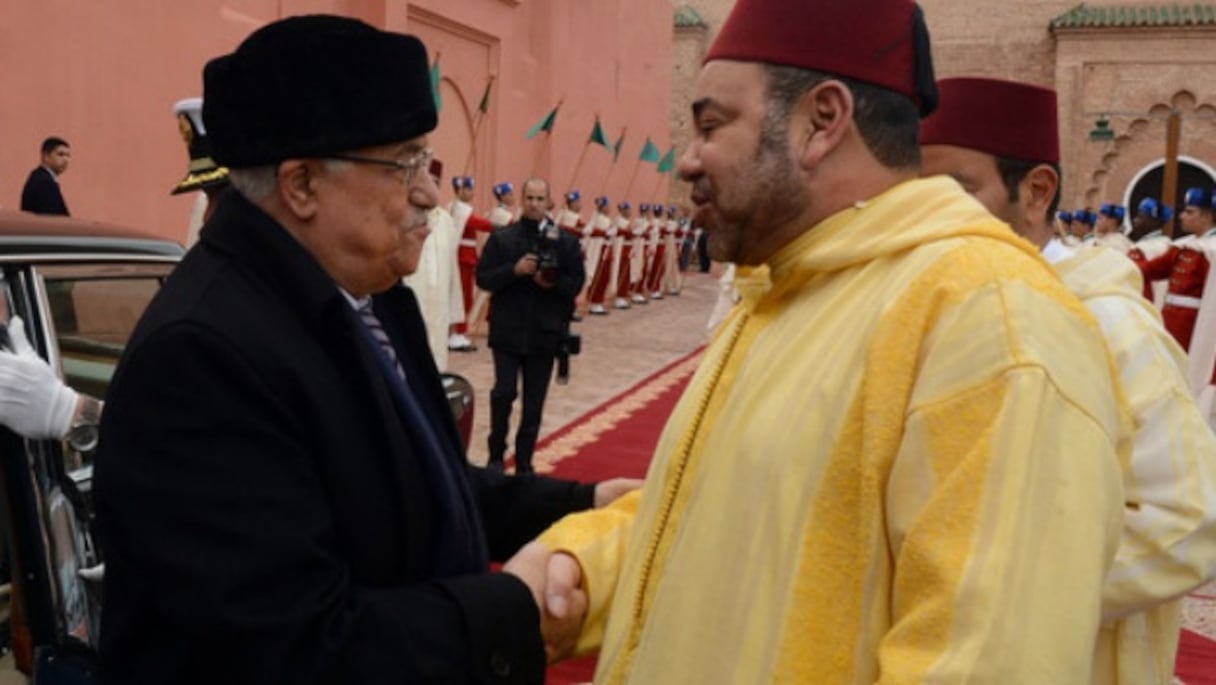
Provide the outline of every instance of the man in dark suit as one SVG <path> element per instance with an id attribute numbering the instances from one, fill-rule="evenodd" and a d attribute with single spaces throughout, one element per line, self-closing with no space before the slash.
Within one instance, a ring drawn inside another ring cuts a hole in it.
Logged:
<path id="1" fill-rule="evenodd" d="M 68 168 L 71 154 L 69 144 L 60 137 L 47 137 L 41 145 L 41 164 L 31 171 L 23 188 L 21 200 L 21 210 L 41 214 L 68 216 L 69 212 L 61 192 L 58 179 Z"/>
<path id="2" fill-rule="evenodd" d="M 618 481 L 591 486 L 540 478 L 518 479 L 468 466 L 429 350 L 417 301 L 399 280 L 415 268 L 438 192 L 428 173 L 428 133 L 437 125 L 424 45 L 416 39 L 337 16 L 303 16 L 268 24 L 204 69 L 204 117 L 216 163 L 229 167 L 231 189 L 140 322 L 114 377 L 103 417 L 95 489 L 107 573 L 100 644 L 102 681 L 120 683 L 541 683 L 545 664 L 544 640 L 553 645 L 570 626 L 538 609 L 548 557 L 532 545 L 507 560 L 502 573 L 489 573 L 490 560 L 504 560 L 563 513 L 605 503 L 623 489 Z"/>
<path id="3" fill-rule="evenodd" d="M 515 441 L 516 474 L 533 474 L 531 461 L 540 426 L 543 407 L 559 346 L 566 340 L 575 300 L 586 278 L 578 240 L 560 229 L 545 213 L 550 201 L 547 181 L 531 178 L 522 186 L 522 219 L 490 235 L 476 270 L 477 286 L 491 293 L 489 343 L 494 355 L 495 383 L 491 393 L 491 426 L 488 442 L 490 467 L 502 469 L 511 407 L 517 395 L 519 377 L 523 379 L 522 414 Z"/>

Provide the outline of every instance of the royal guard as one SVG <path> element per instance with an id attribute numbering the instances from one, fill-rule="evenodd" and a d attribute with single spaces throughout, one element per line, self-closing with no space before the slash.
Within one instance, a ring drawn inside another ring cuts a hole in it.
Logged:
<path id="1" fill-rule="evenodd" d="M 647 240 L 649 251 L 648 270 L 645 290 L 649 292 L 651 300 L 663 300 L 664 293 L 663 282 L 666 275 L 667 249 L 667 229 L 664 217 L 664 205 L 655 203 L 651 208 L 653 217 L 649 227 Z"/>
<path id="2" fill-rule="evenodd" d="M 632 209 L 630 203 L 625 200 L 618 204 L 618 214 L 613 225 L 615 236 L 611 239 L 612 249 L 612 259 L 609 283 L 615 295 L 614 307 L 618 309 L 629 309 L 631 305 L 630 300 L 630 286 L 631 260 L 633 241 L 631 229 L 631 217 Z"/>
<path id="3" fill-rule="evenodd" d="M 457 176 L 451 180 L 456 197 L 449 206 L 457 231 L 460 236 L 457 253 L 464 313 L 464 320 L 453 325 L 448 341 L 448 348 L 453 351 L 470 352 L 478 349 L 467 336 L 469 319 L 475 297 L 475 271 L 480 252 L 479 245 L 484 244 L 484 238 L 493 228 L 489 221 L 475 214 L 471 204 L 474 192 L 474 178 L 469 176 Z"/>
<path id="4" fill-rule="evenodd" d="M 1053 226 L 1055 234 L 1063 243 L 1069 235 L 1072 218 L 1072 212 L 1068 210 L 1060 210 L 1056 212 L 1055 219 Z"/>
<path id="5" fill-rule="evenodd" d="M 181 100 L 174 105 L 174 114 L 189 155 L 188 172 L 170 193 L 174 195 L 201 190 L 192 209 L 187 229 L 186 247 L 190 247 L 197 239 L 198 231 L 214 211 L 218 197 L 229 185 L 228 169 L 217 164 L 211 157 L 211 148 L 202 118 L 202 98 L 195 97 Z"/>
<path id="6" fill-rule="evenodd" d="M 1165 252 L 1156 258 L 1138 263 L 1146 281 L 1169 280 L 1162 310 L 1164 326 L 1190 355 L 1196 325 L 1204 308 L 1209 310 L 1207 318 L 1212 318 L 1216 311 L 1211 305 L 1216 288 L 1207 287 L 1212 271 L 1209 267 L 1216 249 L 1216 241 L 1212 240 L 1213 226 L 1212 192 L 1202 188 L 1189 188 L 1184 195 L 1185 208 L 1180 214 L 1181 225 L 1185 235 L 1174 241 Z M 1206 385 L 1211 372 L 1211 365 L 1209 360 L 1198 380 L 1192 378 L 1192 389 L 1199 390 Z M 1198 353 L 1211 360 L 1213 349 L 1205 349 Z"/>
<path id="7" fill-rule="evenodd" d="M 496 228 L 504 227 L 516 221 L 516 217 L 514 203 L 513 184 L 509 182 L 503 182 L 494 186 L 492 190 L 497 203 L 488 216 L 489 221 Z"/>
<path id="8" fill-rule="evenodd" d="M 1072 213 L 1072 220 L 1070 224 L 1069 234 L 1065 239 L 1065 244 L 1074 247 L 1093 242 L 1093 229 L 1097 218 L 1095 213 L 1086 208 L 1077 210 Z"/>
<path id="9" fill-rule="evenodd" d="M 586 282 L 583 298 L 589 305 L 589 313 L 597 315 L 605 315 L 609 313 L 604 304 L 604 297 L 607 290 L 608 274 L 611 268 L 611 249 L 605 249 L 612 227 L 612 222 L 607 212 L 609 208 L 609 200 L 605 195 L 595 198 L 596 209 L 588 225 L 589 230 L 585 253 L 585 273 L 590 275 Z"/>
<path id="10" fill-rule="evenodd" d="M 677 218 L 678 209 L 674 204 L 667 207 L 667 218 L 665 224 L 666 231 L 665 235 L 666 255 L 663 281 L 660 287 L 669 295 L 679 295 L 682 288 L 682 274 L 680 270 L 679 254 L 682 243 L 681 227 Z"/>
<path id="11" fill-rule="evenodd" d="M 637 217 L 632 225 L 631 231 L 633 248 L 629 260 L 629 294 L 630 302 L 637 304 L 646 304 L 651 302 L 651 298 L 647 297 L 646 291 L 647 251 L 647 233 L 651 227 L 651 204 L 644 202 L 637 205 Z"/>
<path id="12" fill-rule="evenodd" d="M 1163 227 L 1173 219 L 1173 209 L 1152 198 L 1145 198 L 1139 203 L 1136 214 L 1132 220 L 1132 230 L 1130 238 L 1133 242 L 1133 247 L 1126 255 L 1142 268 L 1145 262 L 1158 258 L 1168 250 L 1172 243 L 1171 237 L 1164 232 Z M 1160 309 L 1164 304 L 1167 285 L 1165 281 L 1152 281 L 1146 278 L 1143 287 L 1144 296 L 1155 304 Z"/>
<path id="13" fill-rule="evenodd" d="M 565 193 L 564 200 L 565 206 L 557 211 L 552 218 L 562 231 L 568 234 L 577 240 L 580 248 L 580 254 L 585 262 L 586 254 L 586 248 L 585 229 L 588 223 L 581 215 L 581 191 L 574 189 Z M 587 302 L 584 296 L 585 289 L 575 297 L 575 310 L 571 320 L 579 321 L 587 308 Z M 584 283 L 584 289 L 588 283 L 586 279 Z"/>
<path id="14" fill-rule="evenodd" d="M 581 193 L 578 189 L 567 192 L 564 197 L 565 205 L 557 214 L 556 220 L 560 228 L 582 242 L 583 236 L 583 230 L 587 223 L 581 216 Z"/>
<path id="15" fill-rule="evenodd" d="M 1095 226 L 1095 243 L 1116 250 L 1124 255 L 1133 248 L 1133 244 L 1123 231 L 1123 222 L 1127 213 L 1123 206 L 1109 203 L 1103 203 L 1098 213 L 1098 219 Z"/>
<path id="16" fill-rule="evenodd" d="M 1175 218 L 1173 208 L 1150 197 L 1142 199 L 1137 207 L 1137 211 L 1131 221 L 1131 232 L 1129 237 L 1137 247 L 1142 247 L 1155 241 L 1160 244 L 1160 249 L 1153 253 L 1146 253 L 1151 259 L 1167 249 L 1170 239 L 1163 228 Z"/>
<path id="17" fill-rule="evenodd" d="M 650 222 L 650 203 L 640 203 L 638 215 L 633 221 L 630 228 L 631 242 L 627 291 L 627 296 L 633 304 L 646 304 L 650 301 L 645 292 L 645 280 L 647 269 L 647 234 Z"/>
<path id="18" fill-rule="evenodd" d="M 489 231 L 479 231 L 477 235 L 477 249 L 479 257 L 491 232 L 511 224 L 517 220 L 517 210 L 514 206 L 514 188 L 511 182 L 502 182 L 491 188 L 497 202 L 488 215 Z M 478 335 L 484 320 L 489 302 L 489 294 L 485 291 L 478 288 L 467 318 L 469 335 Z"/>

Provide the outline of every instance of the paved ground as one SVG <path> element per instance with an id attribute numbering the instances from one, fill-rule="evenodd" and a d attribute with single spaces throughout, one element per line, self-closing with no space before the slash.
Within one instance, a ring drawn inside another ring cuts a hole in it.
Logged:
<path id="1" fill-rule="evenodd" d="M 572 328 L 582 336 L 583 352 L 572 360 L 569 385 L 552 384 L 546 401 L 541 431 L 541 438 L 569 423 L 600 403 L 622 392 L 662 367 L 694 350 L 705 341 L 707 320 L 718 293 L 718 282 L 708 274 L 692 272 L 686 275 L 681 295 L 622 310 L 612 310 L 608 316 L 587 316 Z M 467 378 L 476 390 L 474 424 L 469 449 L 469 459 L 478 464 L 487 460 L 486 442 L 489 423 L 489 392 L 493 382 L 492 358 L 483 337 L 476 337 L 477 352 L 450 354 L 450 370 Z M 509 453 L 519 412 L 518 401 L 512 415 L 511 437 L 508 441 Z"/>

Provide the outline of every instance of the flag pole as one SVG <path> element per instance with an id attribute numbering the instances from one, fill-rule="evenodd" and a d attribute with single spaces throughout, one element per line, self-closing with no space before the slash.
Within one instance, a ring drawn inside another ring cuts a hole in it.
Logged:
<path id="1" fill-rule="evenodd" d="M 585 159 L 588 150 L 592 142 L 589 137 L 582 150 L 574 168 L 571 174 L 570 180 L 566 187 L 566 191 L 573 190 L 577 180 L 578 174 Z M 599 118 L 598 112 L 596 115 L 596 121 L 598 124 Z"/>
<path id="2" fill-rule="evenodd" d="M 625 189 L 622 199 L 627 201 L 641 163 L 641 159 L 640 157 L 635 161 L 635 165 Z"/>
<path id="3" fill-rule="evenodd" d="M 488 103 L 486 100 L 495 78 L 495 74 L 490 74 L 488 77 L 486 88 L 483 92 L 483 101 L 486 101 L 486 109 L 481 108 L 480 103 L 474 122 L 472 137 L 470 145 L 470 150 L 465 163 L 462 175 L 468 176 L 475 157 L 475 153 L 481 127 L 487 113 Z"/>
<path id="4" fill-rule="evenodd" d="M 615 159 L 609 166 L 599 190 L 596 196 L 602 196 L 605 192 L 613 171 L 615 167 Z"/>
<path id="5" fill-rule="evenodd" d="M 656 183 L 652 192 L 651 198 L 652 202 L 657 196 L 663 180 L 667 176 L 667 172 L 657 173 Z"/>
<path id="6" fill-rule="evenodd" d="M 578 176 L 578 173 L 585 159 L 588 150 L 591 144 L 589 139 L 584 146 L 577 161 L 566 188 L 567 191 L 574 189 L 574 186 Z"/>
<path id="7" fill-rule="evenodd" d="M 620 152 L 614 149 L 614 156 L 613 160 L 609 166 L 602 183 L 598 195 L 604 195 L 606 188 L 614 170 Z M 627 126 L 623 126 L 620 134 L 617 139 L 622 142 L 627 131 Z"/>

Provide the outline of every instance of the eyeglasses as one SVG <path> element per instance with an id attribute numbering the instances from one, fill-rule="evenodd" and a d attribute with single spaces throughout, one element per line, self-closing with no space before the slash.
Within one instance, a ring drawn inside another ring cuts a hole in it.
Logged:
<path id="1" fill-rule="evenodd" d="M 370 164 L 394 168 L 405 172 L 401 182 L 406 186 L 411 185 L 419 169 L 428 168 L 434 155 L 433 149 L 428 147 L 421 150 L 405 160 L 383 159 L 353 155 L 335 154 L 327 155 L 326 158 L 357 163 Z"/>

